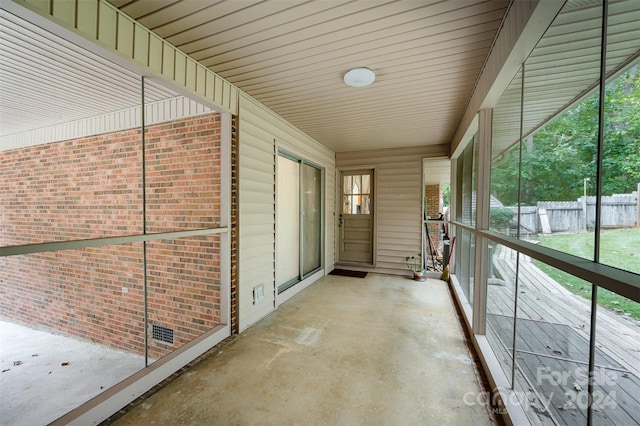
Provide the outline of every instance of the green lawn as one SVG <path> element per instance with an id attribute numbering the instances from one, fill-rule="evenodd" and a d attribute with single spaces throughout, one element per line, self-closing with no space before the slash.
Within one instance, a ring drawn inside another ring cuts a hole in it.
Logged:
<path id="1" fill-rule="evenodd" d="M 640 228 L 602 231 L 600 245 L 600 262 L 612 266 L 640 274 Z M 541 236 L 539 240 L 541 245 L 559 250 L 574 255 L 593 260 L 594 233 L 580 233 L 578 234 L 566 234 L 547 236 Z M 598 288 L 598 301 L 600 305 L 622 314 L 626 314 L 640 321 L 640 303 L 632 301 L 603 288 Z M 589 283 L 540 262 L 533 261 L 539 268 L 552 278 L 572 292 L 588 299 L 591 299 L 591 287 Z"/>

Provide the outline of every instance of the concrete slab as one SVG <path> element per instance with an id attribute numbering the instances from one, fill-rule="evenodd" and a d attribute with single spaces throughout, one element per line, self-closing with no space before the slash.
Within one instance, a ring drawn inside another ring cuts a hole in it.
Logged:
<path id="1" fill-rule="evenodd" d="M 280 425 L 284 424 L 337 425 L 369 424 L 374 425 L 492 425 L 486 408 L 474 402 L 481 391 L 457 319 L 446 283 L 434 280 L 419 283 L 401 277 L 370 274 L 364 279 L 334 276 L 327 276 L 286 303 L 276 311 L 130 410 L 114 424 L 121 425 L 212 425 Z"/>
<path id="2" fill-rule="evenodd" d="M 144 367 L 144 357 L 111 349 L 100 345 L 30 328 L 0 320 L 0 426 L 29 426 L 46 425 Z"/>

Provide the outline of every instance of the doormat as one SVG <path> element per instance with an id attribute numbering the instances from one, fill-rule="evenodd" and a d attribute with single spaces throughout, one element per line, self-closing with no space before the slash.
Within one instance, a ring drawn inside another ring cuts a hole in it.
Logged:
<path id="1" fill-rule="evenodd" d="M 368 273 L 367 272 L 355 271 L 340 269 L 334 269 L 328 274 L 331 275 L 343 276 L 359 278 L 364 278 L 366 277 Z"/>

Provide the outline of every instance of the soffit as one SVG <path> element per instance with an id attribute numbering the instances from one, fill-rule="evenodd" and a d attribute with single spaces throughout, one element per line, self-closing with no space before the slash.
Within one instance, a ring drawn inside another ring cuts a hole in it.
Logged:
<path id="1" fill-rule="evenodd" d="M 0 137 L 116 112 L 139 106 L 141 102 L 140 76 L 75 45 L 4 10 L 0 10 Z M 148 84 L 145 91 L 145 99 L 147 103 L 177 97 L 177 94 L 156 84 Z"/>
<path id="2" fill-rule="evenodd" d="M 235 0 L 231 1 L 111 0 L 111 3 L 271 109 L 306 133 L 337 152 L 450 143 L 507 8 L 509 0 L 397 1 L 384 0 L 346 1 Z M 349 88 L 341 81 L 344 73 L 356 66 L 368 67 L 377 73 L 376 81 L 368 88 Z"/>

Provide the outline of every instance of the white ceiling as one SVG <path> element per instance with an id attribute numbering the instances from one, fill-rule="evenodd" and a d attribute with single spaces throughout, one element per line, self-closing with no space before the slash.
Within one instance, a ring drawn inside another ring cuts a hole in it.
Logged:
<path id="1" fill-rule="evenodd" d="M 337 152 L 450 143 L 508 5 L 509 0 L 444 0 L 377 0 L 355 1 L 329 0 L 230 0 L 226 1 L 172 0 L 109 0 L 117 7 L 270 108 L 308 134 Z M 341 79 L 349 69 L 360 66 L 372 69 L 377 75 L 375 83 L 367 88 L 348 88 Z"/>
<path id="2" fill-rule="evenodd" d="M 339 152 L 450 143 L 508 6 L 508 0 L 397 0 L 295 0 L 110 0 L 113 4 L 249 94 L 322 143 Z M 127 108 L 139 104 L 139 77 L 0 9 L 0 136 Z M 598 0 L 570 0 L 563 13 L 528 61 L 529 74 L 539 91 L 529 99 L 539 99 L 527 116 L 526 131 L 568 104 L 595 80 L 592 72 L 599 55 L 592 49 L 600 33 L 592 28 L 597 21 Z M 638 0 L 616 0 L 611 2 L 609 68 L 625 63 L 638 52 L 640 9 Z M 505 120 L 495 122 L 494 136 L 502 148 L 514 143 L 520 128 L 509 127 L 520 122 L 510 114 L 519 112 L 517 85 L 510 86 L 493 114 Z M 341 79 L 344 73 L 355 66 L 365 66 L 375 71 L 378 79 L 368 88 L 348 88 Z M 172 91 L 151 85 L 146 92 L 148 102 L 176 96 Z"/>
<path id="3" fill-rule="evenodd" d="M 139 105 L 141 100 L 140 77 L 127 70 L 5 11 L 0 9 L 0 136 L 5 136 L 123 110 Z M 145 91 L 145 102 L 153 102 L 178 96 L 173 92 L 155 84 L 149 84 Z"/>

